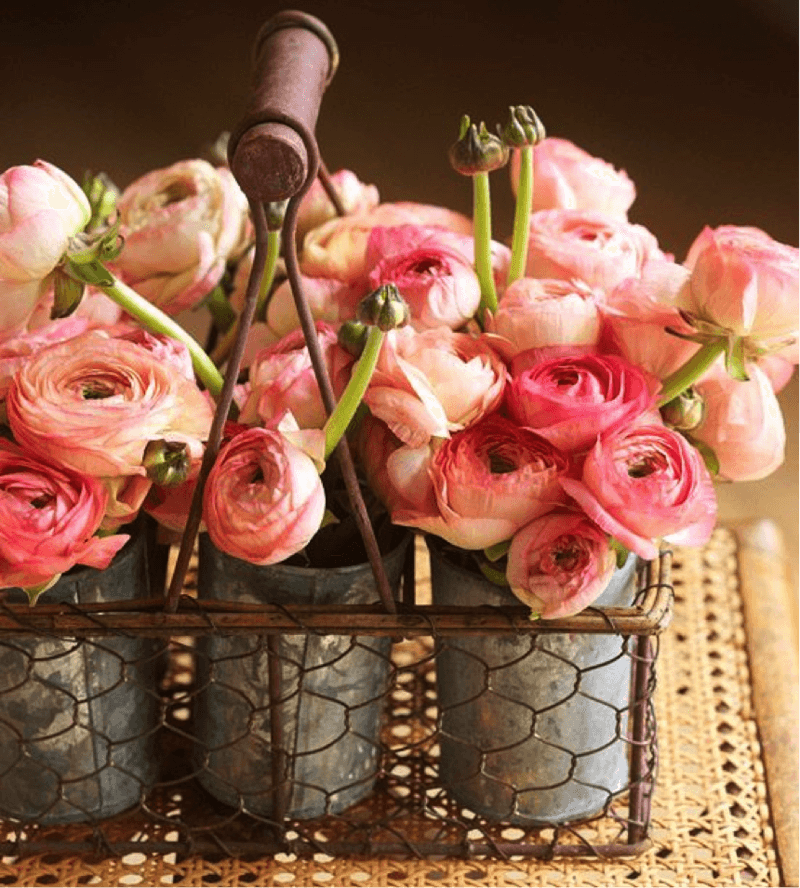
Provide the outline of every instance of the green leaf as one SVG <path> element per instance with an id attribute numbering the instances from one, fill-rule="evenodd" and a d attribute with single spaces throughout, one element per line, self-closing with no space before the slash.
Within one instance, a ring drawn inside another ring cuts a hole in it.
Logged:
<path id="1" fill-rule="evenodd" d="M 618 540 L 612 537 L 609 540 L 610 548 L 616 553 L 616 562 L 617 568 L 622 568 L 626 562 L 630 551 Z"/>
<path id="2" fill-rule="evenodd" d="M 712 448 L 704 442 L 697 440 L 687 435 L 687 439 L 699 452 L 709 472 L 712 476 L 718 475 L 720 470 L 720 463 L 718 458 Z"/>
<path id="3" fill-rule="evenodd" d="M 487 559 L 492 562 L 497 562 L 508 553 L 511 543 L 510 539 L 491 546 L 487 547 L 482 551 Z"/>
<path id="4" fill-rule="evenodd" d="M 479 565 L 480 569 L 485 578 L 495 585 L 506 587 L 509 585 L 504 572 L 493 567 L 486 562 L 480 560 Z"/>

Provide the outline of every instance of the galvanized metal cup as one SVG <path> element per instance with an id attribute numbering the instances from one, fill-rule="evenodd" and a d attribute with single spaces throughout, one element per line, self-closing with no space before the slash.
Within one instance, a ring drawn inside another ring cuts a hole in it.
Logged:
<path id="1" fill-rule="evenodd" d="M 531 636 L 486 636 L 449 639 L 437 656 L 438 697 L 441 710 L 440 775 L 446 790 L 463 806 L 491 820 L 526 825 L 558 824 L 594 816 L 629 783 L 629 744 L 626 740 L 631 664 L 622 636 L 556 633 Z M 511 592 L 448 560 L 437 540 L 428 540 L 431 557 L 433 602 L 438 605 L 519 605 Z M 634 595 L 635 555 L 630 557 L 595 604 L 602 606 L 630 606 Z"/>
<path id="2" fill-rule="evenodd" d="M 166 643 L 146 638 L 110 636 L 82 640 L 62 637 L 0 637 L 0 815 L 17 821 L 61 824 L 107 818 L 137 804 L 155 780 L 157 769 L 154 741 L 161 713 L 155 672 Z M 39 599 L 44 603 L 93 603 L 128 600 L 148 596 L 148 569 L 144 534 L 138 530 L 105 571 L 82 567 L 69 572 Z M 21 590 L 4 590 L 0 595 L 5 602 L 25 603 L 28 599 Z"/>
<path id="3" fill-rule="evenodd" d="M 281 791 L 285 792 L 287 816 L 301 820 L 342 811 L 371 792 L 379 767 L 381 719 L 390 666 L 390 638 L 294 634 L 281 636 L 276 643 L 280 677 L 278 701 L 270 700 L 268 643 L 266 636 L 205 636 L 198 641 L 198 693 L 194 707 L 195 764 L 201 785 L 218 800 L 258 815 L 274 815 L 277 786 L 273 784 L 272 718 L 279 707 L 287 769 Z M 369 563 L 349 567 L 313 569 L 283 565 L 257 566 L 222 553 L 204 533 L 200 538 L 198 591 L 200 598 L 263 604 L 367 604 L 380 600 Z M 397 590 L 410 534 L 383 559 L 391 587 Z"/>

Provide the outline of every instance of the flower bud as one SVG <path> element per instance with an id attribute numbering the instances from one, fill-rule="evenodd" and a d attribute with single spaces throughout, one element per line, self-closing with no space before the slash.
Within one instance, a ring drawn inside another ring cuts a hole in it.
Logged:
<path id="1" fill-rule="evenodd" d="M 116 202 L 120 192 L 118 188 L 106 174 L 101 172 L 96 175 L 87 173 L 82 184 L 82 188 L 88 199 L 91 210 L 91 217 L 88 226 L 90 230 L 105 223 L 116 212 Z"/>
<path id="2" fill-rule="evenodd" d="M 358 308 L 358 319 L 365 324 L 375 325 L 384 332 L 404 326 L 410 321 L 410 312 L 407 304 L 394 284 L 388 283 L 380 286 L 360 302 Z"/>
<path id="3" fill-rule="evenodd" d="M 169 487 L 178 486 L 186 481 L 190 466 L 190 460 L 186 443 L 159 439 L 150 441 L 145 448 L 142 464 L 146 469 L 148 478 L 160 486 Z"/>
<path id="4" fill-rule="evenodd" d="M 85 286 L 83 282 L 76 280 L 60 267 L 54 271 L 54 300 L 50 318 L 54 320 L 68 317 L 77 309 L 83 296 Z"/>
<path id="5" fill-rule="evenodd" d="M 356 358 L 360 357 L 365 345 L 368 331 L 366 325 L 358 321 L 347 321 L 340 326 L 337 336 L 339 346 Z"/>
<path id="6" fill-rule="evenodd" d="M 449 155 L 451 166 L 458 172 L 464 175 L 473 176 L 479 173 L 492 171 L 505 165 L 509 157 L 509 150 L 500 138 L 489 133 L 484 123 L 480 124 L 480 129 L 470 122 L 470 118 L 465 114 L 461 122 L 459 138 L 450 148 Z"/>
<path id="7" fill-rule="evenodd" d="M 536 145 L 546 137 L 545 128 L 531 106 L 517 105 L 519 106 L 509 106 L 509 119 L 503 128 L 498 125 L 498 134 L 504 143 L 511 148 L 518 148 Z"/>
<path id="8" fill-rule="evenodd" d="M 660 413 L 665 424 L 679 431 L 690 431 L 698 427 L 704 418 L 705 410 L 703 398 L 697 391 L 690 387 L 676 397 L 661 408 Z"/>

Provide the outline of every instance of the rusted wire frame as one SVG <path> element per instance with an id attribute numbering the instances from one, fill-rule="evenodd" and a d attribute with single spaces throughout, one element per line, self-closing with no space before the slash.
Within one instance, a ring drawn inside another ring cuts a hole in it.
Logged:
<path id="1" fill-rule="evenodd" d="M 219 451 L 225 424 L 228 417 L 246 343 L 247 335 L 251 326 L 258 298 L 260 281 L 266 259 L 268 232 L 266 217 L 263 205 L 251 200 L 250 205 L 255 231 L 255 247 L 252 270 L 249 279 L 238 332 L 228 364 L 219 401 L 213 419 L 190 507 L 176 562 L 166 600 L 165 609 L 168 613 L 175 613 L 186 578 L 202 516 L 202 502 L 205 485 Z"/>
<path id="2" fill-rule="evenodd" d="M 303 141 L 307 152 L 309 165 L 308 177 L 302 189 L 289 201 L 284 222 L 285 265 L 295 304 L 324 406 L 328 414 L 333 412 L 336 402 L 328 372 L 317 335 L 316 326 L 303 292 L 296 246 L 296 223 L 300 200 L 316 177 L 320 168 L 320 158 L 315 138 L 302 123 L 283 118 L 280 122 L 293 128 Z M 396 613 L 396 606 L 384 567 L 380 551 L 361 491 L 347 439 L 344 435 L 335 449 L 356 523 L 361 534 L 383 606 L 390 613 Z"/>

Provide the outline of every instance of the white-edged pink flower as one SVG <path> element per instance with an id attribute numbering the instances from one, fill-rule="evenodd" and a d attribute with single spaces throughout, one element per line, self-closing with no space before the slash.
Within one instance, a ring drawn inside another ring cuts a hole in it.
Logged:
<path id="1" fill-rule="evenodd" d="M 154 304 L 172 316 L 196 305 L 220 282 L 228 260 L 236 257 L 244 250 L 248 233 L 248 202 L 232 174 L 226 167 L 216 168 L 205 160 L 193 159 L 178 162 L 166 168 L 152 171 L 129 185 L 118 198 L 117 206 L 125 246 L 113 265 L 123 280 Z"/>
<path id="2" fill-rule="evenodd" d="M 346 169 L 341 169 L 330 175 L 330 180 L 346 214 L 359 214 L 373 209 L 379 204 L 379 194 L 377 186 L 361 182 L 355 173 Z M 303 197 L 298 212 L 296 234 L 301 243 L 307 232 L 336 217 L 337 212 L 322 184 L 321 179 L 317 178 Z"/>
<path id="3" fill-rule="evenodd" d="M 113 326 L 106 331 L 109 336 L 134 343 L 148 351 L 161 363 L 193 382 L 195 378 L 191 355 L 187 346 L 182 342 L 166 335 L 153 333 L 141 327 L 132 321 L 127 321 Z"/>
<path id="4" fill-rule="evenodd" d="M 367 292 L 365 283 L 347 284 L 332 278 L 313 278 L 300 275 L 300 281 L 309 309 L 314 320 L 337 326 L 346 321 L 355 319 L 357 314 L 357 306 Z M 266 312 L 266 325 L 270 332 L 278 338 L 300 328 L 300 321 L 290 283 L 287 279 L 279 284 L 271 295 Z"/>
<path id="5" fill-rule="evenodd" d="M 654 236 L 643 226 L 629 223 L 614 216 L 594 211 L 554 209 L 537 211 L 531 215 L 526 276 L 537 278 L 559 278 L 567 280 L 577 279 L 607 292 L 629 277 L 639 277 L 648 263 L 655 259 L 665 259 Z"/>
<path id="6" fill-rule="evenodd" d="M 471 264 L 459 252 L 432 244 L 381 260 L 370 273 L 368 279 L 368 292 L 386 283 L 395 284 L 408 305 L 411 316 L 410 324 L 416 329 L 421 330 L 443 326 L 458 329 L 477 312 L 481 297 L 480 282 Z"/>
<path id="7" fill-rule="evenodd" d="M 304 548 L 319 528 L 325 512 L 325 495 L 316 465 L 310 456 L 290 442 L 276 429 L 252 428 L 236 436 L 222 449 L 210 474 L 204 493 L 203 516 L 211 539 L 218 548 L 233 556 L 254 564 L 265 565 L 280 562 Z"/>
<path id="8" fill-rule="evenodd" d="M 800 272 L 797 248 L 779 243 L 760 229 L 728 225 L 713 229 L 706 227 L 691 246 L 685 264 L 691 271 L 689 282 L 680 293 L 679 306 L 705 322 L 742 337 L 747 337 L 760 345 L 797 340 L 799 323 L 798 276 Z"/>
<path id="9" fill-rule="evenodd" d="M 446 440 L 434 439 L 428 447 L 413 448 L 402 445 L 376 420 L 363 424 L 359 437 L 362 457 L 375 490 L 387 505 L 394 523 L 414 527 L 441 537 L 454 545 L 467 549 L 480 549 L 505 541 L 537 516 L 551 510 L 565 499 L 559 483 L 569 470 L 568 458 L 538 435 L 517 425 L 497 414 L 492 414 Z"/>
<path id="10" fill-rule="evenodd" d="M 663 538 L 677 545 L 704 545 L 708 540 L 715 525 L 717 506 L 713 483 L 699 453 L 683 436 L 661 425 L 649 424 L 617 429 L 601 436 L 586 458 L 580 480 L 566 477 L 560 481 L 568 495 L 574 499 L 590 519 L 630 550 L 646 559 L 655 559 L 658 554 L 657 540 Z"/>
<path id="11" fill-rule="evenodd" d="M 579 612 L 589 605 L 604 591 L 611 579 L 616 565 L 616 558 L 606 535 L 582 513 L 562 510 L 554 510 L 536 519 L 516 533 L 509 549 L 506 576 L 513 593 L 539 617 L 547 619 L 570 616 Z"/>
<path id="12" fill-rule="evenodd" d="M 618 356 L 598 354 L 567 354 L 540 361 L 513 378 L 506 390 L 506 406 L 512 419 L 538 433 L 564 452 L 579 453 L 593 446 L 598 436 L 607 430 L 628 427 L 645 414 L 655 410 L 656 396 L 661 384 L 656 378 Z"/>
<path id="13" fill-rule="evenodd" d="M 284 337 L 278 342 L 261 351 L 254 359 L 250 367 L 248 391 L 239 419 L 246 425 L 265 424 L 289 410 L 300 427 L 322 429 L 329 415 L 325 409 L 302 331 L 297 330 Z M 354 358 L 338 344 L 336 331 L 327 324 L 316 322 L 317 336 L 336 397 L 340 397 L 348 382 Z"/>
<path id="14" fill-rule="evenodd" d="M 637 194 L 634 184 L 623 170 L 617 170 L 609 163 L 591 155 L 567 139 L 552 137 L 547 137 L 533 148 L 534 180 L 532 207 L 534 211 L 559 208 L 602 212 L 624 219 Z M 519 176 L 520 156 L 518 151 L 512 151 L 510 170 L 513 191 L 516 195 Z"/>
<path id="15" fill-rule="evenodd" d="M 82 336 L 39 351 L 13 378 L 8 397 L 8 414 L 14 437 L 24 448 L 97 477 L 143 475 L 142 458 L 147 442 L 161 438 L 185 442 L 198 450 L 210 427 L 213 409 L 197 385 L 139 345 L 92 331 Z"/>
<path id="16" fill-rule="evenodd" d="M 786 436 L 782 412 L 768 376 L 757 364 L 747 364 L 748 381 L 735 380 L 719 368 L 693 385 L 704 403 L 703 418 L 699 426 L 690 430 L 691 437 L 709 446 L 719 461 L 719 478 L 728 481 L 754 481 L 768 476 L 784 462 Z"/>
<path id="17" fill-rule="evenodd" d="M 477 338 L 442 327 L 417 333 L 409 327 L 388 332 L 364 400 L 374 416 L 385 421 L 394 434 L 406 444 L 416 447 L 426 444 L 432 436 L 445 437 L 472 424 L 497 407 L 502 398 L 507 376 L 506 368 L 485 337 Z"/>
<path id="18" fill-rule="evenodd" d="M 22 330 L 48 286 L 48 277 L 60 262 L 72 237 L 81 231 L 89 221 L 91 213 L 89 203 L 82 189 L 66 173 L 46 161 L 38 160 L 32 165 L 10 167 L 0 177 L 0 338 L 6 338 Z"/>
<path id="19" fill-rule="evenodd" d="M 63 573 L 79 563 L 104 570 L 129 537 L 125 534 L 100 537 L 96 535 L 106 511 L 107 493 L 98 480 L 28 453 L 11 442 L 0 440 L 0 587 L 39 587 L 54 582 Z"/>
<path id="20" fill-rule="evenodd" d="M 505 359 L 509 361 L 522 352 L 543 347 L 576 345 L 596 346 L 600 335 L 600 317 L 598 308 L 605 298 L 602 293 L 579 281 L 567 281 L 559 279 L 538 279 L 523 277 L 510 284 L 501 297 L 497 310 L 487 316 L 486 330 L 497 336 L 499 341 L 492 340 Z"/>

